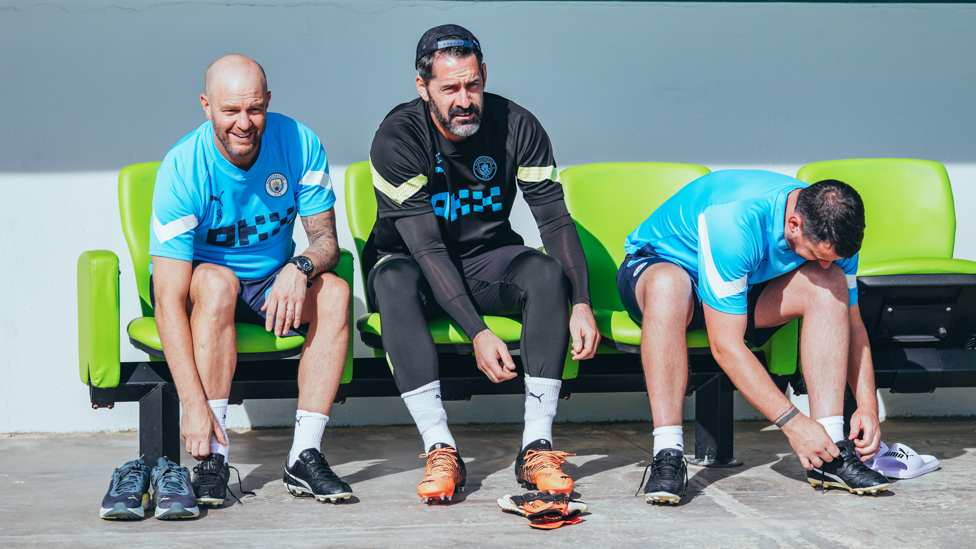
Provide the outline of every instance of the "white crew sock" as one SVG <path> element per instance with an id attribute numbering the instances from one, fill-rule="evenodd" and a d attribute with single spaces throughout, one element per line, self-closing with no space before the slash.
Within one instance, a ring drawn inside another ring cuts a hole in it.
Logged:
<path id="1" fill-rule="evenodd" d="M 226 420 L 226 416 L 228 404 L 228 399 L 218 399 L 207 401 L 215 416 L 226 440 L 227 440 Z M 226 464 L 228 461 L 229 446 L 220 444 L 215 434 L 211 434 L 210 443 L 210 453 L 220 453 L 224 458 Z"/>
<path id="2" fill-rule="evenodd" d="M 821 424 L 834 442 L 841 441 L 845 439 L 843 431 L 844 423 L 844 417 L 840 415 L 838 416 L 834 416 L 818 419 L 816 421 Z"/>
<path id="3" fill-rule="evenodd" d="M 683 429 L 682 425 L 657 427 L 653 430 L 654 442 L 654 456 L 656 457 L 659 452 L 666 449 L 677 449 L 683 453 L 684 446 L 683 441 Z"/>
<path id="4" fill-rule="evenodd" d="M 300 453 L 306 449 L 313 448 L 320 451 L 322 437 L 329 417 L 323 414 L 311 412 L 299 409 L 296 413 L 295 434 L 294 433 L 293 445 L 290 451 L 288 459 L 288 466 L 291 467 L 298 459 Z"/>
<path id="5" fill-rule="evenodd" d="M 525 422 L 522 441 L 522 449 L 532 442 L 542 439 L 552 442 L 552 423 L 556 413 L 559 394 L 561 386 L 561 380 L 525 376 L 525 390 L 526 394 L 524 420 Z"/>
<path id="6" fill-rule="evenodd" d="M 448 428 L 447 417 L 441 398 L 440 381 L 438 380 L 411 391 L 401 394 L 402 398 L 417 426 L 423 439 L 425 454 L 435 443 L 444 443 L 456 448 L 456 444 Z"/>

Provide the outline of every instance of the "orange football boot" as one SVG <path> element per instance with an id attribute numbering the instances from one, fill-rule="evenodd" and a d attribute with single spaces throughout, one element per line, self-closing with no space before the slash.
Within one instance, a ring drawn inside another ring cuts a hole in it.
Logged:
<path id="1" fill-rule="evenodd" d="M 428 453 L 419 456 L 428 460 L 424 477 L 418 486 L 417 491 L 424 503 L 447 500 L 458 490 L 463 491 L 466 479 L 466 471 L 464 463 L 456 449 L 446 444 L 439 443 L 432 446 Z"/>
<path id="2" fill-rule="evenodd" d="M 528 445 L 518 456 L 515 465 L 516 479 L 524 488 L 552 494 L 563 493 L 567 494 L 572 492 L 574 485 L 573 480 L 560 469 L 567 457 L 575 454 L 553 451 L 550 442 L 543 438 Z"/>

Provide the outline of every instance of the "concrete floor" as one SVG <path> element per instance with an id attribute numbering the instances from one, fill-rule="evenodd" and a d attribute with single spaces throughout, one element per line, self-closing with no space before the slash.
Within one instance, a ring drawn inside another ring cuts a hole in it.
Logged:
<path id="1" fill-rule="evenodd" d="M 976 528 L 976 491 L 971 490 L 976 466 L 976 420 L 939 419 L 884 421 L 885 442 L 902 442 L 941 459 L 943 469 L 916 479 L 897 482 L 881 497 L 860 497 L 836 490 L 823 494 L 810 486 L 785 437 L 762 421 L 736 423 L 736 455 L 746 463 L 737 469 L 688 469 L 692 477 L 688 495 L 678 507 L 652 506 L 633 496 L 652 447 L 651 426 L 640 423 L 556 425 L 557 449 L 578 453 L 565 467 L 591 511 L 582 524 L 545 532 L 530 529 L 525 519 L 500 512 L 494 499 L 518 491 L 512 470 L 520 434 L 519 425 L 458 426 L 453 429 L 468 467 L 467 489 L 461 502 L 425 507 L 414 490 L 423 473 L 420 439 L 413 427 L 367 427 L 327 429 L 323 448 L 334 469 L 353 486 L 355 496 L 347 503 L 335 505 L 290 497 L 281 486 L 281 469 L 292 431 L 281 429 L 232 433 L 231 460 L 242 472 L 244 486 L 258 494 L 243 503 L 204 512 L 198 520 L 175 523 L 150 518 L 136 522 L 111 522 L 98 519 L 97 511 L 113 468 L 137 456 L 137 434 L 13 436 L 0 437 L 0 547 L 45 546 L 153 547 L 157 546 L 264 547 L 271 545 L 365 547 L 424 546 L 578 546 L 660 544 L 670 547 L 820 547 L 971 546 Z M 693 424 L 686 424 L 686 441 L 693 449 Z"/>

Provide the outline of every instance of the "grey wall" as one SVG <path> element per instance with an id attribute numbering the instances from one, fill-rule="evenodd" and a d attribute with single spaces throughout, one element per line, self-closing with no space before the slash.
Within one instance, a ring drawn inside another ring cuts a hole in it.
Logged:
<path id="1" fill-rule="evenodd" d="M 206 65 L 224 54 L 241 52 L 262 62 L 269 76 L 273 110 L 295 117 L 316 130 L 325 145 L 337 183 L 348 164 L 365 159 L 374 130 L 391 107 L 414 97 L 414 44 L 425 29 L 447 21 L 465 25 L 477 34 L 486 51 L 489 90 L 508 96 L 534 112 L 549 131 L 560 167 L 599 161 L 667 161 L 700 163 L 712 168 L 761 167 L 792 175 L 807 162 L 846 157 L 919 157 L 945 162 L 953 182 L 958 222 L 956 256 L 976 260 L 973 208 L 976 197 L 976 104 L 971 96 L 976 80 L 976 8 L 963 4 L 821 4 L 529 2 L 296 2 L 252 1 L 245 5 L 198 1 L 131 1 L 119 7 L 106 0 L 46 2 L 0 0 L 0 175 L 5 231 L 0 240 L 0 286 L 5 292 L 0 335 L 0 432 L 134 429 L 137 416 L 133 404 L 111 411 L 87 412 L 87 393 L 77 380 L 74 264 L 81 250 L 114 249 L 122 258 L 122 325 L 138 314 L 130 263 L 119 227 L 115 188 L 118 170 L 127 164 L 160 159 L 177 140 L 204 120 L 198 101 Z M 579 395 L 561 407 L 559 419 L 579 420 L 648 418 L 645 396 L 634 394 L 612 399 Z M 940 397 L 883 395 L 888 414 L 974 414 L 976 392 L 939 390 Z M 358 400 L 336 408 L 333 422 L 349 424 L 410 421 L 398 399 Z M 516 422 L 522 414 L 519 399 L 485 398 L 450 405 L 451 420 L 474 421 L 487 417 Z M 288 424 L 294 401 L 232 406 L 232 425 Z M 532 244 L 539 239 L 526 207 L 519 206 L 515 225 Z M 37 378 L 54 387 L 41 395 L 27 390 Z M 340 238 L 345 248 L 353 247 L 340 210 Z M 123 343 L 123 361 L 144 358 Z M 754 417 L 756 412 L 742 402 L 740 417 Z M 357 309 L 362 310 L 362 289 L 356 285 Z"/>

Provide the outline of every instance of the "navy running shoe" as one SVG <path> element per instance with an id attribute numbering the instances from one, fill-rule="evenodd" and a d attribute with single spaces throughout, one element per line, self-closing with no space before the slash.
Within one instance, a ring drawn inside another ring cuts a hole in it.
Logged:
<path id="1" fill-rule="evenodd" d="M 151 499 L 149 494 L 150 478 L 150 471 L 141 458 L 126 463 L 121 467 L 114 470 L 109 489 L 102 501 L 100 512 L 100 517 L 104 519 L 143 519 L 145 511 L 151 508 Z"/>
<path id="2" fill-rule="evenodd" d="M 155 493 L 155 515 L 157 519 L 167 520 L 199 517 L 199 510 L 196 498 L 191 485 L 189 470 L 169 460 L 165 456 L 159 458 L 157 466 L 152 469 L 152 486 Z"/>

